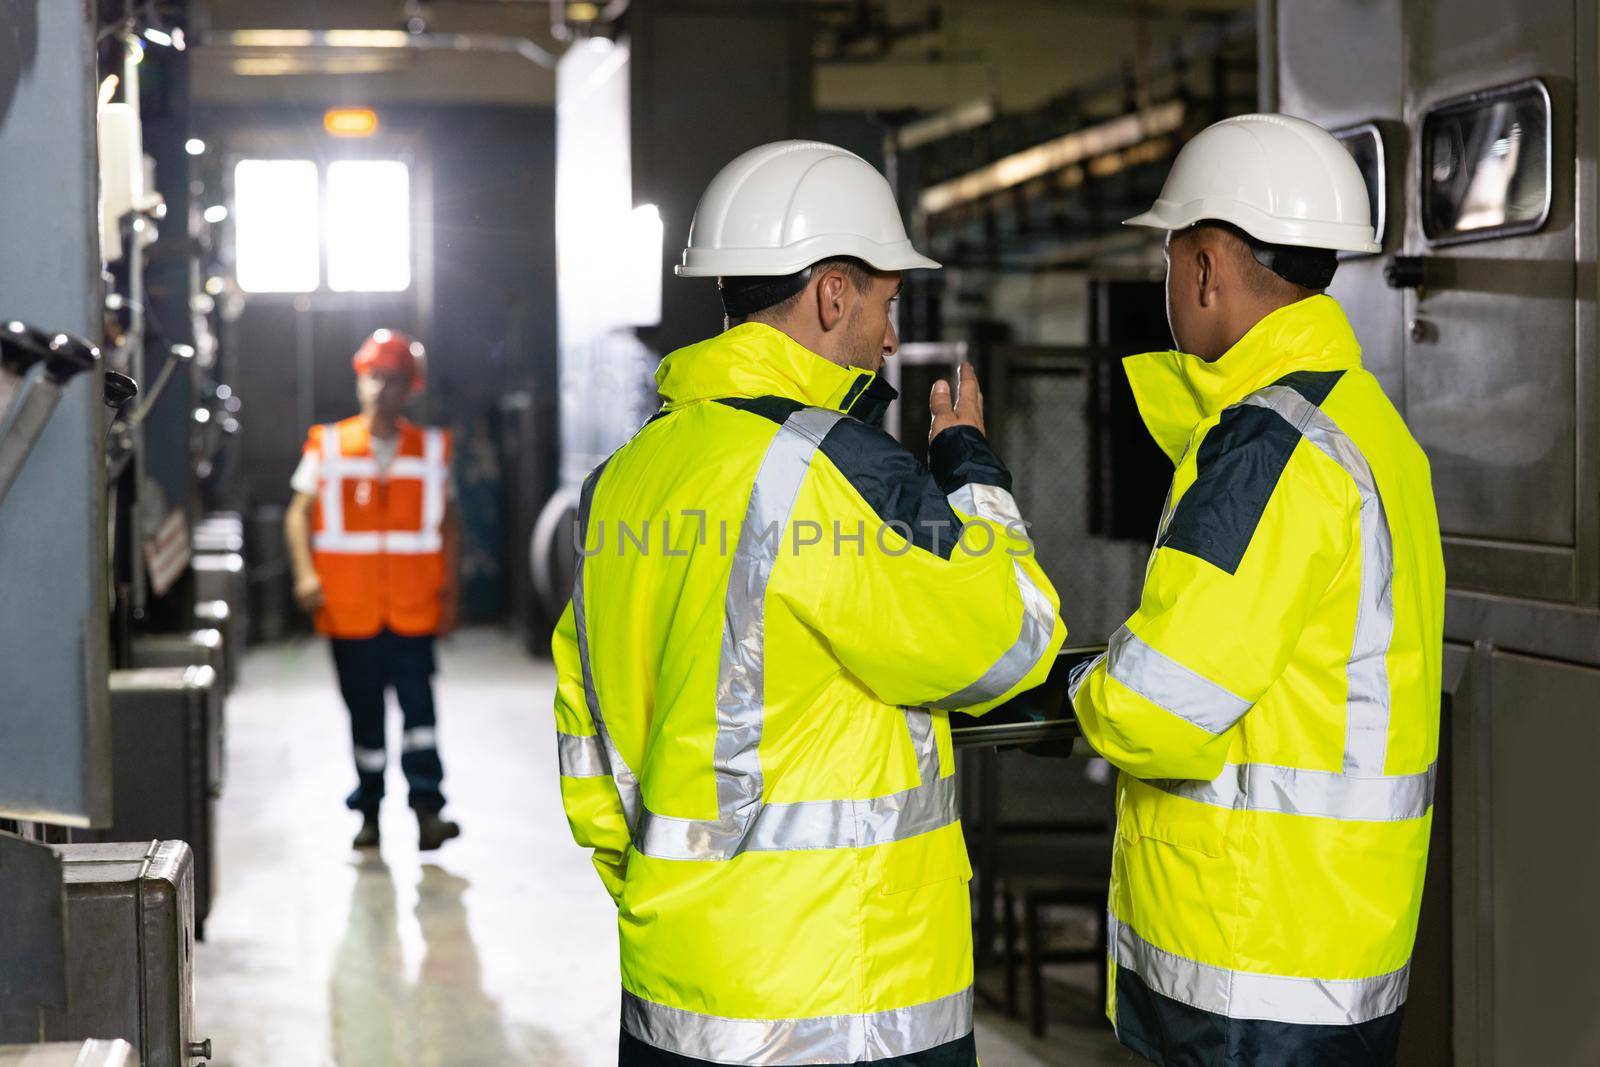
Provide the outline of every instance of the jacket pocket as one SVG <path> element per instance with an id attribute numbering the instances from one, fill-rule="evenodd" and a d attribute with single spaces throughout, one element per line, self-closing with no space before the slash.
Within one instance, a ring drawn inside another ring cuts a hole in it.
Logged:
<path id="1" fill-rule="evenodd" d="M 887 895 L 953 879 L 970 880 L 972 873 L 960 824 L 954 823 L 934 831 L 881 847 L 883 868 L 881 878 L 882 892 Z"/>
<path id="2" fill-rule="evenodd" d="M 1124 785 L 1127 791 L 1118 821 L 1117 838 L 1130 845 L 1142 839 L 1158 841 L 1216 858 L 1224 856 L 1229 811 L 1196 804 L 1167 794 L 1135 780 Z"/>

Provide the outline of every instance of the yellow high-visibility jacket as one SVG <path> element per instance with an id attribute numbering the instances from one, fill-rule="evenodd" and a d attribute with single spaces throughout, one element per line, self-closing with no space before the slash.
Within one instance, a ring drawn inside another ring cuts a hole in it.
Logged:
<path id="1" fill-rule="evenodd" d="M 1393 1062 L 1422 890 L 1438 747 L 1444 582 L 1440 537 L 1427 460 L 1373 376 L 1361 368 L 1359 347 L 1337 302 L 1321 294 L 1270 313 L 1213 364 L 1174 351 L 1130 357 L 1125 364 L 1143 419 L 1177 467 L 1138 610 L 1072 688 L 1077 717 L 1090 744 L 1120 769 L 1110 914 L 1110 1014 L 1122 1041 L 1158 1063 L 1192 1065 L 1368 1064 Z"/>
<path id="2" fill-rule="evenodd" d="M 657 374 L 662 410 L 588 478 L 580 498 L 581 545 L 575 592 L 552 641 L 560 678 L 555 706 L 564 802 L 576 840 L 588 849 L 619 910 L 624 1031 L 634 1039 L 691 1059 L 734 1064 L 851 1063 L 913 1056 L 905 1062 L 971 1062 L 972 967 L 967 860 L 958 815 L 948 711 L 979 713 L 1043 680 L 1065 635 L 1054 590 L 1032 557 L 1003 466 L 974 428 L 952 427 L 931 444 L 929 470 L 863 416 L 880 412 L 894 392 L 869 372 L 835 366 L 765 324 L 746 324 L 666 357 Z"/>

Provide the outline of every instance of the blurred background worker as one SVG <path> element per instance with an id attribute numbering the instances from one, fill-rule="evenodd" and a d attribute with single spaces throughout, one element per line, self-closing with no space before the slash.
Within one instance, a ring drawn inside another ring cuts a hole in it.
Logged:
<path id="1" fill-rule="evenodd" d="M 888 182 L 858 155 L 825 143 L 787 140 L 749 150 L 721 169 L 699 201 L 679 275 L 719 279 L 729 329 L 667 356 L 657 372 L 662 411 L 586 479 L 578 513 L 586 546 L 572 598 L 553 639 L 561 789 L 571 826 L 618 906 L 623 984 L 621 1063 L 625 1065 L 891 1062 L 899 1067 L 974 1066 L 972 925 L 950 729 L 951 710 L 978 714 L 1042 682 L 1065 635 L 1055 593 L 1027 542 L 1006 469 L 986 441 L 977 375 L 965 364 L 955 396 L 943 380 L 931 390 L 930 471 L 877 425 L 895 392 L 881 374 L 900 343 L 890 315 L 905 270 L 939 267 L 912 248 Z M 658 552 L 612 549 L 623 525 L 663 530 Z M 976 548 L 956 544 L 965 523 L 976 529 Z"/>
<path id="2" fill-rule="evenodd" d="M 1167 300 L 1176 350 L 1130 357 L 1124 364 L 1146 426 L 1177 468 L 1138 609 L 1071 690 L 1084 737 L 1121 772 L 1110 906 L 1111 1017 L 1123 1042 L 1161 1065 L 1394 1064 L 1429 843 L 1439 725 L 1445 571 L 1428 462 L 1376 378 L 1362 367 L 1361 349 L 1341 307 L 1326 293 L 1342 252 L 1377 252 L 1366 190 L 1355 161 L 1332 135 L 1304 119 L 1251 113 L 1212 125 L 1183 147 L 1154 206 L 1128 223 L 1167 231 Z"/>
<path id="3" fill-rule="evenodd" d="M 450 437 L 446 429 L 418 427 L 402 417 L 408 402 L 424 385 L 423 346 L 402 332 L 380 329 L 371 335 L 354 356 L 360 414 L 334 424 L 312 427 L 291 484 L 295 495 L 286 516 L 285 528 L 298 602 L 330 640 L 342 694 L 350 714 L 358 784 L 345 803 L 364 817 L 355 847 L 376 847 L 380 838 L 378 818 L 387 761 L 385 714 L 387 689 L 393 688 L 403 715 L 401 762 L 419 824 L 419 848 L 431 850 L 459 834 L 458 824 L 441 818 L 443 767 L 438 751 L 432 677 L 436 668 L 434 638 L 455 628 L 459 523 L 450 488 Z"/>

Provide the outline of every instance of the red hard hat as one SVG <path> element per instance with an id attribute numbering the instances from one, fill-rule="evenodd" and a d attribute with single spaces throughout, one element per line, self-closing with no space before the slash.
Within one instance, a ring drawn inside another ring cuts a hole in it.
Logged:
<path id="1" fill-rule="evenodd" d="M 420 392 L 425 382 L 424 360 L 425 354 L 423 345 L 404 332 L 379 329 L 366 340 L 354 356 L 353 365 L 357 374 L 384 371 L 404 374 L 410 377 L 413 392 Z"/>

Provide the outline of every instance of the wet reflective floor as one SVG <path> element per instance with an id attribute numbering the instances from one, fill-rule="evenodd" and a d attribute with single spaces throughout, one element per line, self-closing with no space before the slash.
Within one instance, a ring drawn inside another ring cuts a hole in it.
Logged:
<path id="1" fill-rule="evenodd" d="M 217 1067 L 455 1067 L 472 1064 L 608 1067 L 615 1064 L 619 998 L 614 912 L 586 857 L 571 841 L 559 799 L 550 708 L 555 676 L 550 665 L 530 660 L 507 634 L 486 630 L 461 633 L 441 646 L 438 685 L 440 747 L 446 770 L 447 814 L 461 822 L 464 834 L 434 853 L 419 853 L 396 756 L 392 755 L 380 851 L 361 855 L 349 847 L 360 820 L 342 804 L 354 781 L 347 728 L 326 645 L 310 640 L 252 651 L 228 710 L 228 780 L 218 815 L 219 890 L 196 959 L 196 1034 L 212 1039 Z M 982 1022 L 978 1040 L 985 1067 L 1127 1063 L 1101 1032 L 1053 1031 L 1049 1041 L 1031 1042 L 1015 1024 Z M 395 750 L 398 721 L 391 721 L 391 754 Z"/>

